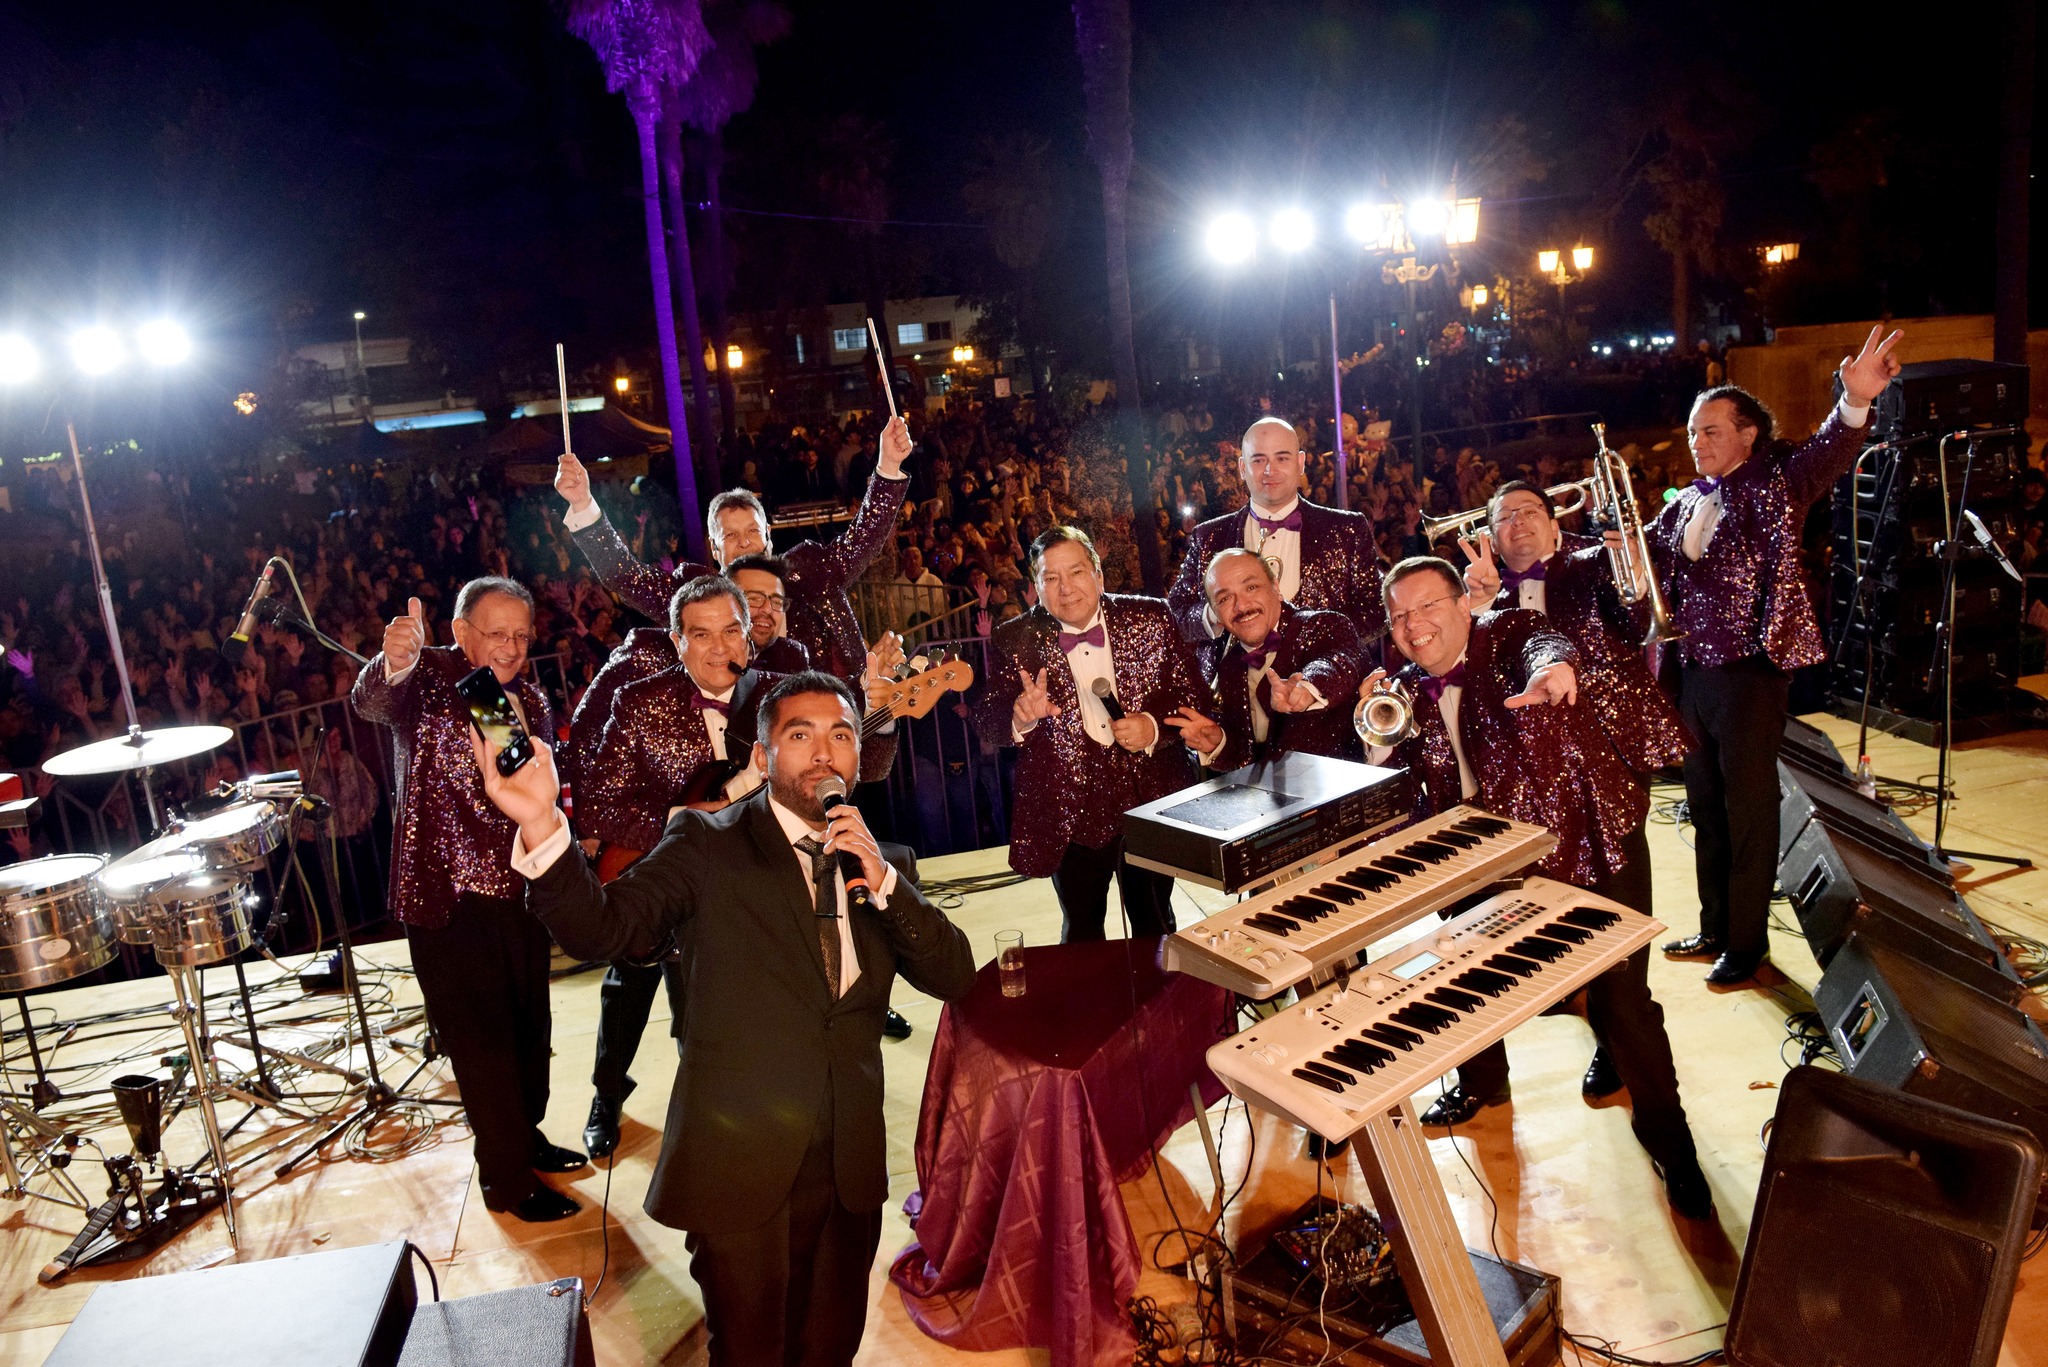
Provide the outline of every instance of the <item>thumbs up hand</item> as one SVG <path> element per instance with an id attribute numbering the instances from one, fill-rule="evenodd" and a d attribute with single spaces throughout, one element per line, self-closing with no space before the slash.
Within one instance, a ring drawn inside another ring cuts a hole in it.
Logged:
<path id="1" fill-rule="evenodd" d="M 382 648 L 388 673 L 395 675 L 411 668 L 428 642 L 423 605 L 418 597 L 409 598 L 407 614 L 391 619 L 386 628 Z"/>

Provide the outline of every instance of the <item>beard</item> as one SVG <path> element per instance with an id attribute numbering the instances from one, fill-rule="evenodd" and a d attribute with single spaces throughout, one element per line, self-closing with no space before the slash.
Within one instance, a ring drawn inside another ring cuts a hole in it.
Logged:
<path id="1" fill-rule="evenodd" d="M 808 772 L 787 776 L 778 773 L 771 763 L 768 782 L 772 795 L 778 803 L 808 822 L 821 823 L 825 820 L 825 812 L 816 795 L 816 788 L 827 777 L 846 777 L 833 771 Z"/>

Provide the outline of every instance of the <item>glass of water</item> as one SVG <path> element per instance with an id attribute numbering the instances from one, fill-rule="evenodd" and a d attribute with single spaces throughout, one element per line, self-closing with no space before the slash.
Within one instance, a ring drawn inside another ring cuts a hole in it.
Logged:
<path id="1" fill-rule="evenodd" d="M 1026 993 L 1025 967 L 1022 958 L 1023 936 L 1020 930 L 1005 930 L 997 932 L 995 938 L 1002 994 L 1007 997 L 1023 997 Z"/>

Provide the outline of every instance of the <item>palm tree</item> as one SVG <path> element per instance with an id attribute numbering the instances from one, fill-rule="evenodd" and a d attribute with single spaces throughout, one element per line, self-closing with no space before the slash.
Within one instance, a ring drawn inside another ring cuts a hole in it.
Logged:
<path id="1" fill-rule="evenodd" d="M 691 382 L 692 448 L 696 455 L 700 487 L 708 489 L 722 483 L 716 455 L 716 443 L 711 433 L 709 399 L 705 377 L 704 346 L 683 186 L 685 167 L 680 100 L 675 86 L 665 85 L 662 94 L 662 112 L 659 129 L 659 149 L 667 218 L 670 265 L 681 310 L 682 354 Z"/>
<path id="2" fill-rule="evenodd" d="M 638 133 L 642 170 L 643 205 L 665 398 L 670 420 L 680 506 L 692 515 L 683 519 L 690 558 L 705 560 L 703 509 L 691 460 L 688 414 L 682 395 L 671 282 L 662 210 L 657 128 L 661 113 L 661 90 L 664 85 L 680 85 L 692 75 L 711 42 L 697 0 L 570 0 L 567 28 L 592 47 L 604 69 L 609 90 L 624 94 Z"/>
<path id="3" fill-rule="evenodd" d="M 706 241 L 710 256 L 708 301 L 712 312 L 713 350 L 719 386 L 722 430 L 728 443 L 735 437 L 734 389 L 726 354 L 729 337 L 726 308 L 730 285 L 727 248 L 722 213 L 723 130 L 732 117 L 751 107 L 760 74 L 753 49 L 787 35 L 792 21 L 788 10 L 773 0 L 711 0 L 704 15 L 712 45 L 688 80 L 677 83 L 673 104 L 680 122 L 699 131 L 705 137 Z M 679 240 L 687 251 L 686 230 L 679 228 Z M 680 168 L 680 140 L 675 153 Z"/>
<path id="4" fill-rule="evenodd" d="M 1164 582 L 1163 551 L 1158 539 L 1149 461 L 1142 439 L 1141 402 L 1135 352 L 1127 242 L 1130 181 L 1134 158 L 1130 89 L 1132 26 L 1129 0 L 1072 0 L 1077 46 L 1083 76 L 1088 148 L 1101 173 L 1112 361 L 1117 387 L 1141 572 L 1147 593 L 1161 593 Z"/>

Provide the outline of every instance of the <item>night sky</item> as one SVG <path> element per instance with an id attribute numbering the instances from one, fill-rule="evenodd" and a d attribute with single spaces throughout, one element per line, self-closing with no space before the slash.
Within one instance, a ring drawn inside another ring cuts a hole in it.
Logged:
<path id="1" fill-rule="evenodd" d="M 1335 212 L 1362 193 L 1460 181 L 1489 200 L 1476 266 L 1523 271 L 1537 246 L 1595 243 L 1603 263 L 1585 289 L 1602 329 L 1658 328 L 1669 315 L 1670 265 L 1642 229 L 1655 193 L 1648 170 L 1679 136 L 1708 148 L 1726 206 L 1717 259 L 1701 273 L 1703 298 L 1741 297 L 1759 242 L 1803 241 L 1803 265 L 1768 300 L 1776 323 L 1990 308 L 1997 7 L 1963 4 L 1911 27 L 1822 4 L 1366 4 L 1135 0 L 1133 255 L 1140 332 L 1205 326 L 1246 307 L 1312 320 L 1317 279 L 1219 286 L 1194 254 L 1202 222 L 1215 207 L 1303 201 Z M 435 350 L 456 376 L 533 367 L 559 335 L 584 355 L 643 356 L 651 343 L 636 147 L 623 104 L 550 6 L 530 0 L 296 0 L 279 3 L 11 5 L 0 19 L 0 320 L 67 320 L 98 301 L 153 297 L 250 365 L 288 345 L 347 336 L 353 308 Z M 1086 144 L 1069 8 L 1042 0 L 990 5 L 897 0 L 887 4 L 794 3 L 790 36 L 762 51 L 758 98 L 728 129 L 727 199 L 735 254 L 734 307 L 791 307 L 857 296 L 845 224 L 764 215 L 832 215 L 832 166 L 860 156 L 884 177 L 890 223 L 881 240 L 893 292 L 972 293 L 1018 284 L 991 266 L 988 230 L 970 224 L 969 181 L 1016 172 L 1022 145 L 1042 177 L 1047 248 L 1029 277 L 1067 352 L 1084 364 L 1101 334 L 1100 196 Z"/>

